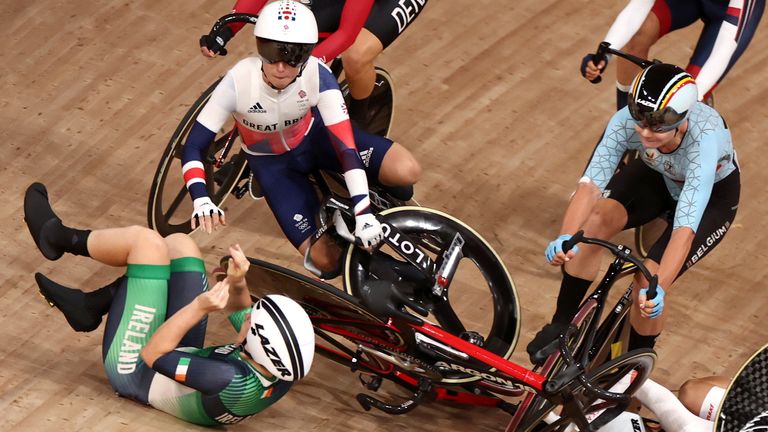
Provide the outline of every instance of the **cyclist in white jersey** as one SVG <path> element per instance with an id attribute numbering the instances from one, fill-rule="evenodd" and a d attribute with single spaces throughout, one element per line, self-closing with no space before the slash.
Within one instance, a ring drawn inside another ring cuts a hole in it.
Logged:
<path id="1" fill-rule="evenodd" d="M 192 128 L 182 156 L 184 179 L 194 203 L 193 226 L 200 224 L 209 234 L 216 225 L 225 224 L 223 211 L 215 206 L 208 197 L 202 159 L 215 134 L 232 114 L 235 118 L 251 170 L 260 184 L 267 202 L 289 240 L 304 255 L 309 249 L 309 238 L 316 229 L 314 218 L 319 205 L 315 190 L 307 176 L 317 168 L 342 172 L 354 205 L 357 241 L 365 247 L 374 246 L 382 237 L 381 225 L 371 213 L 368 192 L 368 181 L 378 182 L 399 199 L 408 200 L 412 195 L 412 186 L 421 174 L 421 167 L 404 147 L 386 138 L 373 135 L 351 125 L 343 98 L 335 78 L 327 67 L 310 53 L 318 39 L 317 26 L 311 11 L 298 2 L 283 0 L 265 5 L 254 28 L 259 56 L 242 60 L 228 72 L 217 87 Z M 311 260 L 321 271 L 332 271 L 338 262 L 337 248 L 325 238 L 313 246 Z"/>
<path id="2" fill-rule="evenodd" d="M 541 330 L 527 348 L 534 362 L 541 358 L 540 350 L 554 340 L 567 327 L 598 271 L 600 264 L 599 246 L 582 245 L 566 253 L 562 252 L 562 244 L 581 228 L 588 237 L 609 238 L 625 229 L 634 228 L 658 217 L 666 217 L 670 223 L 657 242 L 651 247 L 645 264 L 652 273 L 658 273 L 658 295 L 652 300 L 645 299 L 648 283 L 639 273 L 634 279 L 634 306 L 630 312 L 631 325 L 629 349 L 652 348 L 665 322 L 664 308 L 666 292 L 675 280 L 712 250 L 723 239 L 737 212 L 740 190 L 740 174 L 729 131 L 718 111 L 698 101 L 697 86 L 692 76 L 673 64 L 653 64 L 635 77 L 628 99 L 628 106 L 613 115 L 567 208 L 558 238 L 550 243 L 545 252 L 546 259 L 553 265 L 563 266 L 563 278 L 552 322 Z M 626 150 L 638 150 L 642 156 L 616 172 L 616 167 Z"/>

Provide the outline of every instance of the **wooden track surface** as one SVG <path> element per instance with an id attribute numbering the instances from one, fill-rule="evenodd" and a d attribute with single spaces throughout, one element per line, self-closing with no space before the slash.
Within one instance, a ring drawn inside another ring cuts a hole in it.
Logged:
<path id="1" fill-rule="evenodd" d="M 93 228 L 146 223 L 146 202 L 152 176 L 166 142 L 187 107 L 211 81 L 255 47 L 247 34 L 234 39 L 230 56 L 209 61 L 198 54 L 197 39 L 218 16 L 227 12 L 232 2 L 203 0 L 48 1 L 1 2 L 0 107 L 0 197 L 0 360 L 0 430 L 195 430 L 165 413 L 116 397 L 108 385 L 100 360 L 101 330 L 87 334 L 73 333 L 57 310 L 51 309 L 38 297 L 32 274 L 40 270 L 60 282 L 90 290 L 109 282 L 121 272 L 69 255 L 52 264 L 36 251 L 22 220 L 22 193 L 33 180 L 47 183 L 54 206 L 68 225 Z M 560 272 L 544 264 L 542 251 L 559 227 L 561 215 L 588 156 L 614 107 L 613 66 L 603 85 L 592 86 L 577 74 L 581 57 L 595 47 L 624 2 L 591 2 L 583 0 L 445 1 L 432 0 L 414 26 L 379 59 L 396 80 L 397 106 L 393 137 L 415 153 L 426 173 L 416 190 L 420 203 L 451 213 L 477 228 L 495 247 L 508 266 L 520 291 L 523 319 L 521 345 L 513 359 L 524 363 L 523 347 L 553 311 Z M 688 377 L 733 373 L 746 357 L 768 340 L 766 321 L 766 221 L 768 170 L 764 170 L 768 90 L 764 79 L 768 64 L 768 30 L 763 22 L 747 52 L 717 91 L 715 103 L 730 124 L 742 167 L 742 200 L 736 223 L 719 249 L 683 278 L 668 296 L 669 324 L 658 345 L 660 359 L 653 378 L 675 389 Z M 356 376 L 321 358 L 310 375 L 276 406 L 232 430 L 384 431 L 501 430 L 508 417 L 503 412 L 429 403 L 402 417 L 364 412 L 352 399 L 361 389 Z M 195 235 L 211 268 L 231 242 L 239 241 L 249 255 L 299 269 L 301 259 L 281 236 L 264 202 L 228 201 L 229 227 L 213 236 Z M 668 61 L 686 63 L 699 29 L 698 25 L 665 38 L 652 54 Z M 221 316 L 212 318 L 208 341 L 221 344 L 232 337 Z"/>

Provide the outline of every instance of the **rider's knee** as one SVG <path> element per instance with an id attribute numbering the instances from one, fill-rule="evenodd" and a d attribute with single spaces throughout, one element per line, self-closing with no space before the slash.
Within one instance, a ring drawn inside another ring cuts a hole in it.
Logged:
<path id="1" fill-rule="evenodd" d="M 168 258 L 168 248 L 165 241 L 161 235 L 157 232 L 148 228 L 139 226 L 131 226 L 130 229 L 131 230 L 130 235 L 133 240 L 133 248 L 137 251 L 141 251 L 143 256 L 154 256 L 160 261 L 166 261 Z"/>
<path id="2" fill-rule="evenodd" d="M 681 402 L 687 409 L 693 413 L 698 414 L 706 395 L 712 387 L 712 386 L 697 379 L 692 379 L 687 381 L 681 386 L 678 397 Z"/>
<path id="3" fill-rule="evenodd" d="M 202 258 L 199 248 L 192 238 L 189 235 L 181 233 L 176 233 L 163 238 L 167 247 L 170 258 L 173 259 L 184 257 L 193 257 Z"/>
<path id="4" fill-rule="evenodd" d="M 379 41 L 369 32 L 362 30 L 353 44 L 342 55 L 345 73 L 354 75 L 360 73 L 365 70 L 373 67 L 373 62 L 381 51 L 383 47 Z"/>
<path id="5" fill-rule="evenodd" d="M 420 180 L 422 173 L 422 169 L 419 163 L 410 155 L 410 157 L 405 158 L 397 164 L 398 177 L 401 181 L 401 184 L 406 185 L 412 185 L 416 183 Z"/>
<path id="6" fill-rule="evenodd" d="M 611 236 L 620 231 L 623 227 L 626 217 L 621 214 L 622 207 L 619 205 L 615 205 L 607 200 L 600 200 L 594 207 L 588 217 L 584 225 L 585 233 L 590 236 L 605 237 Z"/>
<path id="7" fill-rule="evenodd" d="M 658 39 L 658 35 L 659 31 L 658 24 L 654 24 L 655 15 L 653 17 L 650 13 L 640 28 L 625 46 L 624 50 L 629 53 L 646 56 L 648 51 L 655 43 Z"/>

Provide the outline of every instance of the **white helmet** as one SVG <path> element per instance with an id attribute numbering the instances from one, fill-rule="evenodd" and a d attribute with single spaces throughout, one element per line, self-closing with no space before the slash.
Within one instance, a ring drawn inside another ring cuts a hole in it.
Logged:
<path id="1" fill-rule="evenodd" d="M 259 38 L 282 42 L 304 44 L 315 44 L 318 40 L 318 30 L 316 20 L 311 10 L 303 4 L 290 0 L 280 0 L 268 4 L 264 6 L 254 27 L 254 35 Z"/>
<path id="2" fill-rule="evenodd" d="M 312 323 L 303 308 L 295 301 L 285 296 L 279 295 L 269 295 L 256 302 L 252 309 L 249 328 L 244 348 L 253 359 L 267 369 L 277 378 L 286 381 L 296 381 L 306 376 L 312 364 L 315 348 L 315 338 Z"/>

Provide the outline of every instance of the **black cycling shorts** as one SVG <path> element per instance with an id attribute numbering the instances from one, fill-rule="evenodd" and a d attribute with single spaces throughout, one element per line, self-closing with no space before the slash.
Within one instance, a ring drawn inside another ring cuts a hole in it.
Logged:
<path id="1" fill-rule="evenodd" d="M 379 39 L 385 49 L 418 17 L 428 0 L 375 0 L 374 4 L 364 27 Z M 311 4 L 312 11 L 316 18 L 318 25 L 318 32 L 323 33 L 331 33 L 337 31 L 345 0 L 313 0 Z"/>
<path id="2" fill-rule="evenodd" d="M 645 224 L 658 217 L 667 220 L 667 228 L 649 251 L 648 257 L 657 263 L 660 262 L 672 234 L 674 215 L 677 203 L 670 194 L 664 181 L 662 174 L 650 168 L 640 159 L 635 159 L 625 166 L 610 179 L 605 194 L 608 198 L 618 201 L 627 211 L 628 219 L 625 229 L 634 228 Z M 681 276 L 684 272 L 708 254 L 722 239 L 730 227 L 737 212 L 740 194 L 740 172 L 738 168 L 725 178 L 715 183 L 708 203 L 696 232 L 687 258 L 677 277 Z"/>

